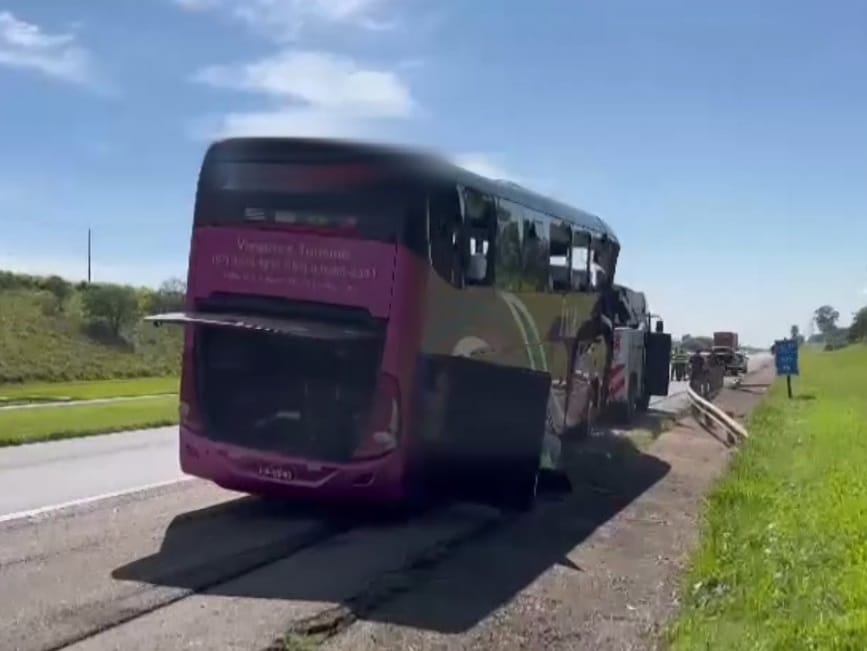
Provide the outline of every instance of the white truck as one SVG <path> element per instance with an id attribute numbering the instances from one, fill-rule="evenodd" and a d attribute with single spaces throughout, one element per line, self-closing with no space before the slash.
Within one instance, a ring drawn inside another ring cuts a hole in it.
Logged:
<path id="1" fill-rule="evenodd" d="M 615 320 L 613 352 L 608 384 L 607 406 L 625 422 L 630 422 L 636 413 L 648 410 L 651 396 L 664 396 L 668 394 L 670 371 L 671 336 L 663 332 L 664 325 L 662 320 L 649 312 L 644 294 L 622 286 L 615 286 L 620 304 Z M 654 317 L 657 321 L 652 329 Z"/>

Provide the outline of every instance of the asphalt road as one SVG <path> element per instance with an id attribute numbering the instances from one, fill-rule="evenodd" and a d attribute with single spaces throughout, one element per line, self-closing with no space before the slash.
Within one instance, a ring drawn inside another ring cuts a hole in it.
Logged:
<path id="1" fill-rule="evenodd" d="M 0 449 L 0 520 L 20 512 L 43 508 L 161 483 L 180 480 L 184 477 L 179 467 L 177 443 L 177 426 L 34 444 Z"/>
<path id="2" fill-rule="evenodd" d="M 409 520 L 366 519 L 343 513 L 295 509 L 229 493 L 204 482 L 194 480 L 73 508 L 51 516 L 0 522 L 0 648 L 19 651 L 139 649 L 176 651 L 183 648 L 259 649 L 284 633 L 291 622 L 329 613 L 373 584 L 378 577 L 393 573 L 420 559 L 441 553 L 449 544 L 486 528 L 501 516 L 492 509 L 463 505 L 450 506 Z M 384 592 L 396 586 L 382 585 Z"/>
<path id="3" fill-rule="evenodd" d="M 355 611 L 411 588 L 412 582 L 401 568 L 424 568 L 462 543 L 511 517 L 491 509 L 458 504 L 405 521 L 384 521 L 355 513 L 306 510 L 241 496 L 192 479 L 25 518 L 0 520 L 0 648 L 27 651 L 69 649 L 101 651 L 111 649 L 262 648 L 298 622 L 331 623 L 336 629 L 352 623 Z M 0 495 L 8 491 L 24 494 L 30 485 L 27 468 L 45 484 L 59 486 L 57 494 L 44 489 L 43 500 L 70 501 L 70 489 L 94 485 L 87 475 L 106 475 L 100 491 L 122 485 L 112 467 L 121 463 L 127 476 L 143 471 L 149 459 L 167 473 L 163 477 L 177 477 L 175 428 L 8 449 L 0 457 L 0 477 L 18 471 L 17 482 L 2 478 Z M 153 473 L 128 482 L 129 487 L 161 475 Z M 558 502 L 542 502 L 537 512 L 544 513 Z M 509 587 L 510 595 L 523 584 Z"/>
<path id="4" fill-rule="evenodd" d="M 184 479 L 178 464 L 177 427 L 161 428 L 36 444 L 0 449 L 0 520 L 33 510 L 43 509 Z M 686 382 L 671 382 L 669 396 L 653 398 L 650 405 L 656 410 L 676 413 L 687 405 Z M 770 355 L 758 355 L 750 358 L 751 370 L 768 359 Z"/>

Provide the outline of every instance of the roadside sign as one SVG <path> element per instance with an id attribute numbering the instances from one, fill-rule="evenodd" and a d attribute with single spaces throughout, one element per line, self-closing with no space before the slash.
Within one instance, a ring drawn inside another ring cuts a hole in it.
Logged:
<path id="1" fill-rule="evenodd" d="M 799 375 L 798 356 L 798 343 L 795 339 L 776 340 L 774 349 L 776 370 L 777 375 L 782 376 Z"/>

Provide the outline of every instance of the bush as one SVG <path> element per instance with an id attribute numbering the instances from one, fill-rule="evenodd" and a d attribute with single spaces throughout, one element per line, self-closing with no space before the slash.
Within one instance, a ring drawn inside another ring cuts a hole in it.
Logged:
<path id="1" fill-rule="evenodd" d="M 178 287 L 171 280 L 158 290 L 139 289 L 108 284 L 92 285 L 0 271 L 0 383 L 42 382 L 176 376 L 179 371 L 183 340 L 181 328 L 157 328 L 138 319 L 141 312 L 138 305 L 130 312 L 130 296 L 138 298 Z M 63 282 L 69 289 L 61 311 L 57 309 L 58 296 L 65 295 L 65 289 L 59 289 Z M 112 325 L 112 316 L 121 326 Z"/>
<path id="2" fill-rule="evenodd" d="M 171 279 L 164 282 L 157 291 L 147 291 L 141 298 L 139 304 L 143 314 L 152 314 L 179 311 L 183 309 L 185 303 L 186 293 L 186 287 L 184 281 L 177 279 Z"/>
<path id="3" fill-rule="evenodd" d="M 43 284 L 44 288 L 50 293 L 54 300 L 54 308 L 58 313 L 62 313 L 66 302 L 73 292 L 72 284 L 58 276 L 54 275 L 48 277 Z"/>
<path id="4" fill-rule="evenodd" d="M 849 341 L 854 343 L 859 341 L 863 341 L 867 340 L 867 305 L 858 311 L 853 317 L 853 321 L 849 329 L 848 335 Z"/>
<path id="5" fill-rule="evenodd" d="M 139 314 L 138 296 L 135 289 L 128 286 L 105 284 L 90 285 L 83 293 L 83 306 L 85 313 L 92 325 L 104 324 L 112 335 L 119 338 L 123 327 L 133 322 Z"/>

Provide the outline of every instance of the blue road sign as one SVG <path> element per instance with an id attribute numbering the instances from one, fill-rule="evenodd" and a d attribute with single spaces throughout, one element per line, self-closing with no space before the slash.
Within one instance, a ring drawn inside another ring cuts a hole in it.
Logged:
<path id="1" fill-rule="evenodd" d="M 774 349 L 776 370 L 777 375 L 799 375 L 798 358 L 798 343 L 795 339 L 776 340 Z"/>

